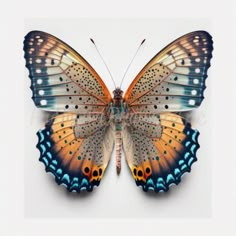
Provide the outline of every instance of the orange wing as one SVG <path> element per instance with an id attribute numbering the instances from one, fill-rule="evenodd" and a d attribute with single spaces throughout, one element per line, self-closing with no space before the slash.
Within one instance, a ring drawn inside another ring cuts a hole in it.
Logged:
<path id="1" fill-rule="evenodd" d="M 31 87 L 33 94 L 33 99 L 36 106 L 44 110 L 61 112 L 64 111 L 73 111 L 82 113 L 93 112 L 101 112 L 104 105 L 106 106 L 111 100 L 111 96 L 106 86 L 100 77 L 87 61 L 73 49 L 62 41 L 52 35 L 39 31 L 32 31 L 25 36 L 24 47 L 26 63 L 31 81 Z"/>
<path id="2" fill-rule="evenodd" d="M 141 186 L 144 191 L 148 191 L 151 190 L 157 192 L 164 191 L 168 191 L 171 184 L 178 184 L 181 180 L 182 175 L 187 172 L 190 172 L 192 164 L 197 160 L 196 153 L 199 147 L 198 140 L 197 140 L 199 133 L 197 130 L 193 130 L 190 124 L 185 121 L 182 117 L 172 113 L 164 113 L 153 118 L 152 115 L 145 115 L 143 118 L 143 124 L 140 123 L 140 119 L 133 117 L 135 125 L 131 124 L 131 125 L 125 124 L 123 132 L 123 145 L 126 158 L 132 174 L 138 186 Z M 145 126 L 150 128 L 151 132 L 147 130 L 145 134 L 138 126 L 145 128 Z M 144 120 L 148 120 L 149 122 L 145 124 Z M 155 119 L 156 123 L 152 123 Z"/>
<path id="3" fill-rule="evenodd" d="M 176 40 L 163 49 L 163 50 L 152 58 L 136 77 L 129 87 L 124 97 L 125 100 L 133 112 L 155 113 L 159 113 L 163 111 L 183 111 L 190 110 L 200 105 L 203 99 L 203 94 L 205 87 L 205 82 L 207 75 L 207 71 L 210 66 L 210 60 L 212 56 L 213 44 L 211 36 L 206 31 L 197 31 L 185 35 Z"/>
<path id="4" fill-rule="evenodd" d="M 92 191 L 94 186 L 98 186 L 104 173 L 110 159 L 114 143 L 114 136 L 113 131 L 106 119 L 106 117 L 100 114 L 77 115 L 73 113 L 64 113 L 53 118 L 48 122 L 43 130 L 39 130 L 37 133 L 39 140 L 37 146 L 40 152 L 40 161 L 44 163 L 47 171 L 53 174 L 57 183 L 66 185 L 67 189 L 70 191 L 80 192 L 82 190 Z"/>

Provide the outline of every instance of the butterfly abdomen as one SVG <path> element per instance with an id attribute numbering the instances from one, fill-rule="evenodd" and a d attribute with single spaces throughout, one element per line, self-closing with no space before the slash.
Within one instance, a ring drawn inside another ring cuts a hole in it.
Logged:
<path id="1" fill-rule="evenodd" d="M 120 107 L 114 107 L 114 113 L 115 131 L 115 136 L 116 154 L 116 164 L 117 174 L 119 174 L 121 169 L 121 155 L 122 137 L 122 133 L 121 135 L 122 129 L 122 122 L 123 110 L 122 106 Z"/>
<path id="2" fill-rule="evenodd" d="M 116 153 L 116 166 L 118 176 L 121 170 L 121 152 L 122 140 L 121 131 L 122 129 L 121 124 L 116 124 L 115 137 Z"/>

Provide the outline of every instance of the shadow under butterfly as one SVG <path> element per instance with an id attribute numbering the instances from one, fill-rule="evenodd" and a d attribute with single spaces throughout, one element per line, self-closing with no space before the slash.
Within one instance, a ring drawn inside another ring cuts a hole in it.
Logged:
<path id="1" fill-rule="evenodd" d="M 39 31 L 31 31 L 25 36 L 24 45 L 25 59 L 31 81 L 32 98 L 36 106 L 45 111 L 54 112 L 43 129 L 37 132 L 39 140 L 37 146 L 40 152 L 40 160 L 46 165 L 46 171 L 53 174 L 57 183 L 65 185 L 69 191 L 79 192 L 83 190 L 92 191 L 94 186 L 98 186 L 105 172 L 115 144 L 117 174 L 121 169 L 121 151 L 123 146 L 126 160 L 137 185 L 142 187 L 143 191 L 167 192 L 171 184 L 178 184 L 184 172 L 190 172 L 192 164 L 197 160 L 196 153 L 199 147 L 198 140 L 199 132 L 191 128 L 191 124 L 178 113 L 192 110 L 201 105 L 205 88 L 205 81 L 212 56 L 213 44 L 211 35 L 204 31 L 197 31 L 189 33 L 172 42 L 150 60 L 135 78 L 124 95 L 120 87 L 116 87 L 112 97 L 105 84 L 98 74 L 84 58 L 69 46 L 57 38 L 47 33 Z"/>

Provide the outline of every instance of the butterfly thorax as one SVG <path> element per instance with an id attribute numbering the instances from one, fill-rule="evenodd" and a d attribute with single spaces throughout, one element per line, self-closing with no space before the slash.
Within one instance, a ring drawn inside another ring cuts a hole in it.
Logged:
<path id="1" fill-rule="evenodd" d="M 124 105 L 123 98 L 122 94 L 123 96 L 123 91 L 121 89 L 117 88 L 113 91 L 114 96 L 113 99 L 112 108 L 112 112 L 114 116 L 114 119 L 115 123 L 120 123 L 124 114 Z"/>

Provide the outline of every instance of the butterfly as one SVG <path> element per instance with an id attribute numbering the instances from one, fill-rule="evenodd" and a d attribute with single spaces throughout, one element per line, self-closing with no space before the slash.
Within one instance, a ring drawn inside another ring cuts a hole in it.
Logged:
<path id="1" fill-rule="evenodd" d="M 69 191 L 80 192 L 81 190 L 92 191 L 94 187 L 98 186 L 104 174 L 115 145 L 116 165 L 118 175 L 121 169 L 121 153 L 123 148 L 126 160 L 136 184 L 145 191 L 166 192 L 172 184 L 178 185 L 184 172 L 190 172 L 192 164 L 197 160 L 196 153 L 199 147 L 198 138 L 200 132 L 191 128 L 191 124 L 176 112 L 189 111 L 199 107 L 204 97 L 205 83 L 213 49 L 213 43 L 211 35 L 204 31 L 197 31 L 189 33 L 175 40 L 154 56 L 137 75 L 124 94 L 120 88 L 116 87 L 112 96 L 102 79 L 88 62 L 77 52 L 61 40 L 47 33 L 39 31 L 31 31 L 25 36 L 24 45 L 25 59 L 31 81 L 32 98 L 36 107 L 46 111 L 53 112 L 53 116 L 47 121 L 44 128 L 37 132 L 38 138 L 37 148 L 40 152 L 40 161 L 44 163 L 47 172 L 51 172 L 55 177 L 56 183 L 65 185 Z"/>

